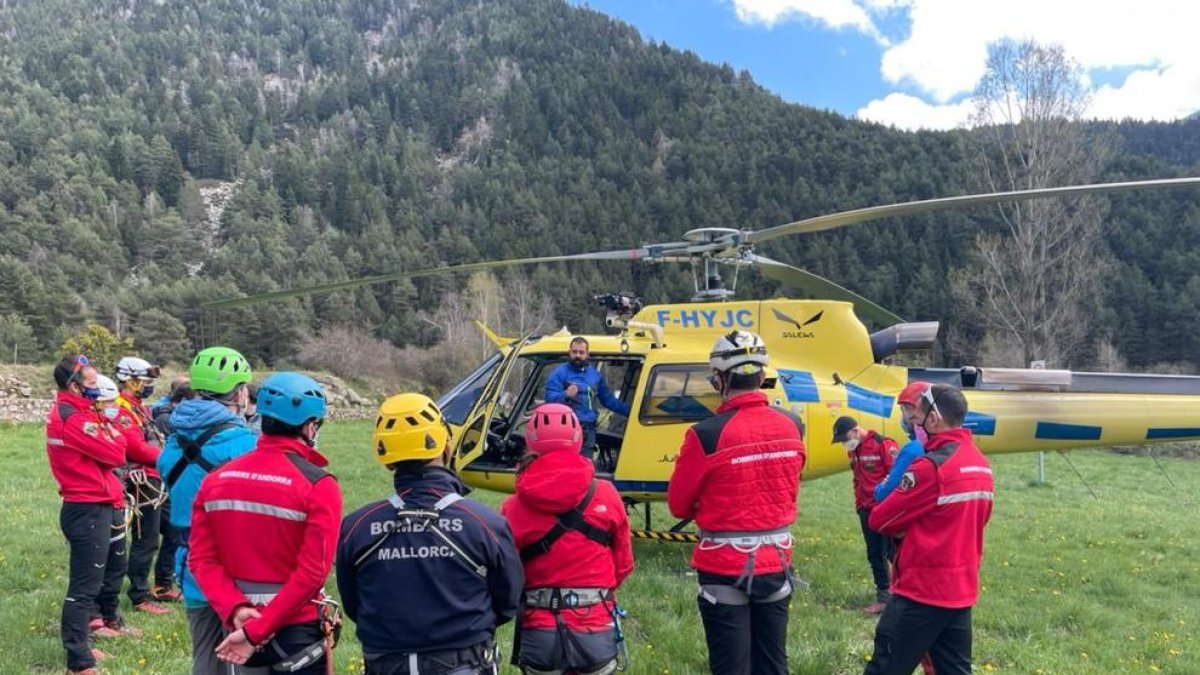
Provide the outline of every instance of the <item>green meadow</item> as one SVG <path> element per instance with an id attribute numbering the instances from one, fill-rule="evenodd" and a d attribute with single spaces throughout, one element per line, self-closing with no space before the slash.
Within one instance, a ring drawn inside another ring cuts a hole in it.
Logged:
<path id="1" fill-rule="evenodd" d="M 1035 486 L 1033 455 L 993 457 L 997 483 L 996 509 L 988 532 L 982 577 L 983 592 L 975 614 L 975 670 L 984 673 L 1200 673 L 1200 646 L 1195 637 L 1200 618 L 1200 525 L 1195 497 L 1200 493 L 1200 462 L 1185 460 L 1131 456 L 1088 450 L 1069 455 L 1096 497 L 1061 458 L 1048 456 L 1049 483 Z M 61 673 L 64 666 L 58 626 L 65 585 L 67 547 L 58 527 L 59 500 L 46 461 L 41 426 L 0 426 L 0 589 L 0 662 L 3 673 Z M 796 533 L 795 568 L 811 586 L 794 597 L 788 646 L 792 672 L 823 675 L 860 672 L 870 653 L 874 619 L 860 610 L 873 596 L 847 473 L 803 485 Z M 638 568 L 619 596 L 627 611 L 631 673 L 705 673 L 706 657 L 686 546 L 640 541 L 634 543 Z M 103 673 L 148 675 L 188 673 L 189 641 L 181 609 L 164 618 L 127 614 L 131 623 L 146 630 L 143 638 L 102 642 L 112 657 L 103 664 Z M 368 422 L 344 422 L 327 425 L 320 440 L 340 481 L 348 509 L 389 494 L 391 478 L 371 458 Z M 352 625 L 348 625 L 336 655 L 336 673 L 362 672 Z M 504 496 L 477 492 L 473 496 L 496 505 Z M 512 631 L 506 626 L 498 636 L 507 653 Z M 657 526 L 669 523 L 664 508 L 656 505 Z"/>

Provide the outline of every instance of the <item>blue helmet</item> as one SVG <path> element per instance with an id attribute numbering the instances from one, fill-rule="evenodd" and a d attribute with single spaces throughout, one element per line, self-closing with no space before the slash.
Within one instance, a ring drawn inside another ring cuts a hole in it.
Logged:
<path id="1" fill-rule="evenodd" d="M 297 428 L 310 420 L 321 420 L 325 418 L 327 409 L 324 391 L 322 385 L 307 375 L 295 372 L 278 372 L 269 377 L 259 386 L 257 402 L 257 412 L 264 418 L 268 417 Z"/>

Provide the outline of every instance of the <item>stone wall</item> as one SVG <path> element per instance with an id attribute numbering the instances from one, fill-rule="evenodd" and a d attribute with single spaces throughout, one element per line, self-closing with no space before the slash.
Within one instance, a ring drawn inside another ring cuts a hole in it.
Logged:
<path id="1" fill-rule="evenodd" d="M 11 375 L 0 375 L 0 423 L 44 423 L 53 400 L 53 389 L 36 390 L 29 383 Z M 330 405 L 329 420 L 375 418 L 377 411 L 377 403 L 363 397 L 336 378 L 321 376 L 316 378 L 325 385 Z"/>
<path id="2" fill-rule="evenodd" d="M 0 422 L 44 422 L 52 401 L 53 389 L 35 390 L 30 383 L 10 374 L 0 374 Z"/>

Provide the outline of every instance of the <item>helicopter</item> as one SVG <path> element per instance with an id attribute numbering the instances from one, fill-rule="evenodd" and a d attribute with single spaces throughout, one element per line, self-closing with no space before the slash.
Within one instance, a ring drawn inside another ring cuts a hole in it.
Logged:
<path id="1" fill-rule="evenodd" d="M 635 536 L 671 541 L 693 541 L 682 522 L 666 531 L 652 530 L 650 503 L 663 500 L 685 431 L 693 424 L 714 414 L 722 400 L 709 383 L 709 348 L 718 337 L 736 329 L 759 333 L 767 345 L 770 361 L 762 388 L 773 404 L 797 414 L 806 425 L 806 481 L 849 469 L 847 455 L 829 432 L 838 416 L 853 415 L 862 424 L 896 439 L 903 434 L 897 395 L 911 380 L 954 385 L 965 393 L 971 410 L 964 422 L 986 454 L 1156 443 L 1200 438 L 1200 376 L 1152 375 L 986 367 L 916 368 L 892 363 L 898 353 L 932 349 L 940 327 L 937 321 L 909 322 L 835 282 L 755 253 L 755 245 L 774 239 L 908 214 L 1029 199 L 1056 198 L 1132 190 L 1200 187 L 1200 177 L 1071 186 L 970 195 L 878 206 L 814 217 L 760 230 L 703 228 L 686 231 L 681 241 L 643 245 L 633 249 L 481 262 L 403 272 L 216 301 L 209 308 L 231 307 L 400 279 L 551 262 L 617 260 L 692 264 L 695 287 L 691 302 L 647 305 L 630 293 L 610 293 L 595 297 L 605 310 L 606 335 L 587 335 L 592 361 L 617 397 L 631 406 L 629 418 L 605 412 L 597 422 L 597 476 L 612 481 L 629 506 L 644 506 L 645 530 L 634 530 Z M 497 351 L 437 400 L 452 431 L 453 468 L 468 485 L 503 492 L 513 492 L 527 416 L 544 400 L 546 378 L 566 358 L 574 332 L 502 337 L 480 324 Z M 735 300 L 737 272 L 752 267 L 769 278 L 823 299 Z M 720 268 L 733 267 L 733 285 L 726 287 Z M 863 318 L 887 327 L 869 333 Z"/>

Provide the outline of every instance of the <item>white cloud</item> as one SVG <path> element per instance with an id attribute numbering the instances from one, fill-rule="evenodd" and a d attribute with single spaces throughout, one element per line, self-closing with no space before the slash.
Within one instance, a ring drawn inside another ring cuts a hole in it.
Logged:
<path id="1" fill-rule="evenodd" d="M 1078 0 L 1009 0 L 1003 3 L 980 0 L 912 0 L 908 8 L 912 31 L 907 39 L 885 49 L 880 68 L 886 82 L 915 90 L 932 98 L 931 111 L 973 89 L 985 70 L 988 45 L 1005 38 L 1020 39 L 1031 38 L 1046 44 L 1059 44 L 1086 69 L 1141 66 L 1122 83 L 1096 88 L 1089 116 L 1104 118 L 1175 119 L 1200 109 L 1200 42 L 1195 37 L 1195 26 L 1200 25 L 1200 3 L 1171 0 L 1141 0 L 1133 2 L 1085 2 Z M 886 97 L 863 108 L 859 115 L 871 110 L 872 119 L 899 125 L 910 119 L 912 105 L 886 104 Z M 897 116 L 893 120 L 885 117 L 891 111 Z"/>
<path id="2" fill-rule="evenodd" d="M 738 19 L 745 23 L 756 23 L 770 27 L 783 20 L 801 18 L 809 18 L 831 29 L 853 29 L 879 39 L 879 34 L 866 11 L 853 0 L 732 0 Z"/>
<path id="3" fill-rule="evenodd" d="M 1200 23 L 1200 2 L 1185 0 L 1108 0 L 875 0 L 730 0 L 740 21 L 770 26 L 788 20 L 808 20 L 830 29 L 849 29 L 871 36 L 884 47 L 879 69 L 885 82 L 906 93 L 894 92 L 863 107 L 858 114 L 863 118 L 909 128 L 917 125 L 935 129 L 961 112 L 962 104 L 950 104 L 972 91 L 985 70 L 988 46 L 1002 39 L 1032 39 L 1045 44 L 1059 44 L 1086 69 L 1136 68 L 1123 82 L 1096 87 L 1089 115 L 1102 118 L 1174 119 L 1200 110 L 1200 40 L 1194 35 Z M 906 38 L 889 45 L 875 22 L 885 16 L 895 17 L 897 9 L 906 13 L 910 30 Z"/>
<path id="4" fill-rule="evenodd" d="M 1200 110 L 1200 63 L 1192 60 L 1162 68 L 1135 71 L 1130 75 L 1120 87 L 1105 85 L 1095 91 L 1089 115 L 1105 119 L 1119 119 L 1129 117 L 1145 120 L 1168 120 L 1181 118 Z"/>
<path id="5" fill-rule="evenodd" d="M 858 118 L 909 130 L 922 129 L 945 130 L 965 125 L 973 110 L 973 102 L 969 99 L 953 104 L 932 104 L 909 94 L 894 92 L 881 99 L 875 100 L 857 111 Z"/>

